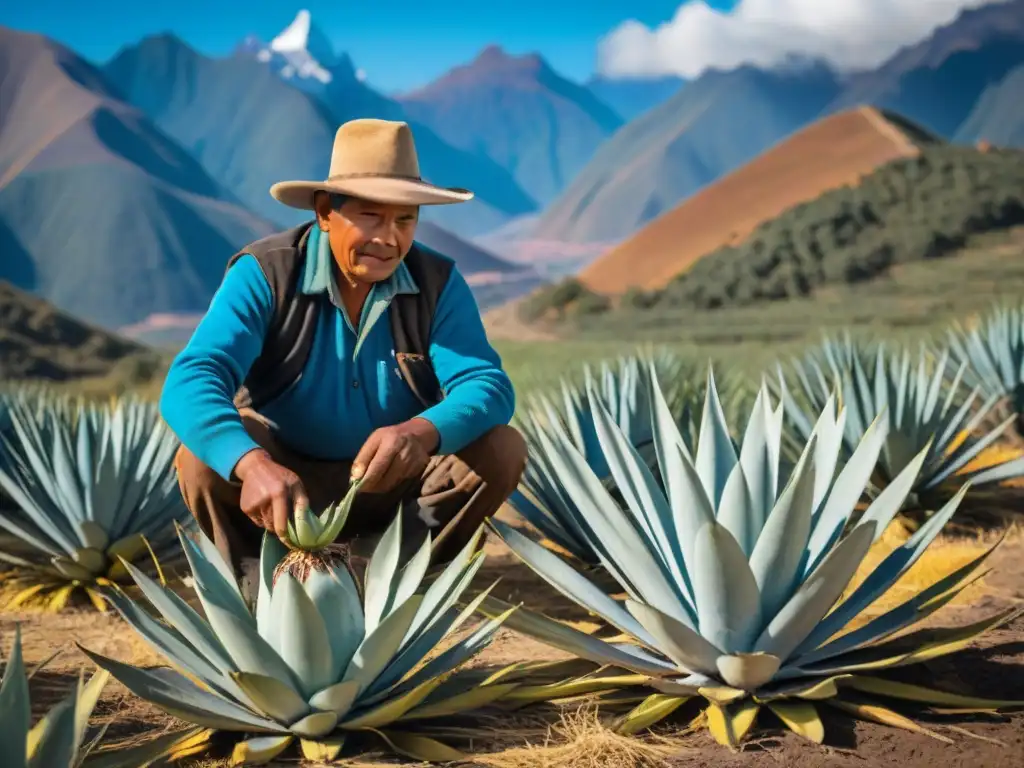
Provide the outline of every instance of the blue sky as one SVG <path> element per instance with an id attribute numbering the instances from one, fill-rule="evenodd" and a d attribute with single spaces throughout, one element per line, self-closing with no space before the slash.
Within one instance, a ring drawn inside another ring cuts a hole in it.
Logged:
<path id="1" fill-rule="evenodd" d="M 671 18 L 682 0 L 520 0 L 492 3 L 485 0 L 443 0 L 439 2 L 400 0 L 355 3 L 333 0 L 156 0 L 147 3 L 136 0 L 22 0 L 9 0 L 0 11 L 0 24 L 53 37 L 93 61 L 105 61 L 121 47 L 149 34 L 171 31 L 202 52 L 213 55 L 228 53 L 238 40 L 251 33 L 268 40 L 291 21 L 298 9 L 307 8 L 338 49 L 348 51 L 372 84 L 386 91 L 411 88 L 429 81 L 452 66 L 467 61 L 487 44 L 498 43 L 512 53 L 540 52 L 559 72 L 582 81 L 594 71 L 597 41 L 629 17 L 652 27 Z M 737 0 L 708 0 L 709 5 L 728 8 Z"/>

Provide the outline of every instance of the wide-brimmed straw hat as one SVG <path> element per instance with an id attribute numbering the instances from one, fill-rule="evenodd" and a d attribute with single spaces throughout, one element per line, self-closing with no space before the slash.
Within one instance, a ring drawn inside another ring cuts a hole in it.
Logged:
<path id="1" fill-rule="evenodd" d="M 321 181 L 281 181 L 270 187 L 270 195 L 290 208 L 314 209 L 314 192 L 319 191 L 333 192 L 378 202 L 407 205 L 433 205 L 465 202 L 473 198 L 473 193 L 467 189 L 436 186 L 421 178 L 417 154 L 411 130 L 406 122 L 375 119 L 356 119 L 343 124 L 336 132 L 328 177 Z"/>

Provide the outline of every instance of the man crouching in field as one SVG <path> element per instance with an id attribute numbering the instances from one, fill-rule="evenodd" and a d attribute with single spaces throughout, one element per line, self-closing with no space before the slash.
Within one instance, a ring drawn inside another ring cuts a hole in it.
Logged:
<path id="1" fill-rule="evenodd" d="M 367 119 L 348 122 L 337 131 L 327 181 L 275 183 L 270 194 L 288 206 L 315 211 L 315 221 L 252 243 L 235 256 L 203 320 L 168 372 L 161 400 L 161 414 L 183 443 L 176 460 L 181 491 L 192 514 L 236 572 L 251 573 L 264 529 L 283 535 L 295 507 L 310 504 L 315 513 L 343 497 L 353 477 L 364 481 L 342 534 L 343 538 L 383 532 L 401 504 L 403 534 L 421 544 L 428 528 L 433 534 L 432 563 L 448 562 L 516 488 L 525 465 L 526 449 L 521 435 L 509 425 L 514 409 L 514 389 L 488 339 L 469 286 L 450 260 L 413 242 L 420 205 L 464 202 L 473 196 L 469 191 L 434 186 L 420 179 L 414 141 L 406 123 Z"/>

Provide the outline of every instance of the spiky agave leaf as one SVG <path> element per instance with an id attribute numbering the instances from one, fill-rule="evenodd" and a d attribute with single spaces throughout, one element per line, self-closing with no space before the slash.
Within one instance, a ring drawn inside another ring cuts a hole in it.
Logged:
<path id="1" fill-rule="evenodd" d="M 23 661 L 20 628 L 16 627 L 13 648 L 5 666 L 0 684 L 0 765 L 8 768 L 78 768 L 97 744 L 103 733 L 84 745 L 89 718 L 110 675 L 104 671 L 99 671 L 86 683 L 79 677 L 75 692 L 50 709 L 36 725 L 31 727 L 31 709 L 27 675 Z"/>
<path id="2" fill-rule="evenodd" d="M 950 364 L 948 351 L 943 351 L 936 361 L 922 348 L 915 363 L 908 352 L 889 354 L 883 345 L 878 345 L 872 363 L 865 363 L 860 356 L 853 356 L 845 366 L 834 371 L 847 414 L 843 436 L 847 454 L 852 451 L 870 423 L 885 411 L 889 425 L 889 434 L 882 451 L 875 481 L 880 488 L 886 486 L 923 451 L 925 456 L 921 471 L 913 486 L 911 499 L 935 491 L 945 483 L 970 481 L 973 486 L 996 482 L 1024 475 L 1024 457 L 1012 457 L 975 469 L 967 466 L 1003 434 L 1012 421 L 1012 417 L 979 437 L 974 436 L 997 400 L 991 397 L 979 405 L 980 390 L 976 387 L 967 397 L 962 397 L 961 385 L 967 364 L 961 362 L 949 383 L 947 376 Z M 819 389 L 808 386 L 809 376 L 801 376 L 800 398 L 791 396 L 780 371 L 780 385 L 789 422 L 804 440 L 812 430 L 811 415 L 826 407 Z"/>
<path id="3" fill-rule="evenodd" d="M 650 417 L 648 367 L 653 367 L 669 385 L 664 397 L 689 441 L 690 406 L 700 395 L 703 388 L 688 361 L 663 349 L 621 358 L 616 369 L 607 360 L 601 363 L 596 374 L 586 365 L 582 371 L 582 384 L 564 377 L 557 397 L 543 393 L 526 395 L 527 405 L 515 418 L 527 441 L 529 457 L 520 485 L 509 499 L 509 504 L 548 540 L 589 566 L 601 562 L 591 541 L 592 535 L 585 523 L 580 524 L 563 496 L 542 448 L 542 435 L 551 428 L 565 430 L 592 469 L 610 489 L 614 489 L 614 480 L 600 445 L 586 389 L 591 388 L 631 443 L 649 464 L 653 464 L 655 457 Z"/>
<path id="4" fill-rule="evenodd" d="M 891 641 L 893 634 L 913 626 L 957 595 L 984 556 L 856 630 L 848 627 L 915 563 L 955 511 L 966 487 L 851 591 L 847 588 L 866 554 L 895 516 L 927 456 L 922 451 L 859 516 L 853 514 L 888 434 L 884 413 L 869 426 L 845 466 L 838 463 L 846 411 L 825 407 L 788 477 L 780 458 L 781 411 L 771 405 L 764 385 L 737 450 L 710 379 L 696 450 L 687 451 L 655 382 L 653 420 L 663 489 L 600 402 L 593 400 L 601 442 L 625 502 L 613 499 L 565 432 L 549 431 L 543 446 L 566 498 L 593 526 L 602 562 L 626 595 L 624 603 L 614 599 L 559 557 L 501 521 L 492 523 L 515 553 L 550 584 L 621 632 L 628 641 L 605 641 L 523 608 L 508 618 L 507 625 L 582 658 L 638 673 L 658 692 L 622 719 L 621 728 L 627 732 L 646 727 L 668 714 L 681 700 L 704 697 L 713 734 L 730 741 L 749 730 L 759 707 L 767 706 L 795 731 L 819 740 L 823 735 L 816 702 L 846 701 L 850 690 L 907 699 L 907 690 L 873 675 L 881 671 L 952 652 L 989 627 L 1009 618 L 1005 613 L 973 627 L 913 632 Z M 916 692 L 928 702 L 968 701 L 934 691 Z M 507 606 L 489 597 L 480 609 L 494 615 Z M 1007 702 L 973 702 L 965 706 L 996 707 Z"/>
<path id="5" fill-rule="evenodd" d="M 41 602 L 56 610 L 64 606 L 76 588 L 83 588 L 96 606 L 103 610 L 102 587 L 125 576 L 120 558 L 132 561 L 158 560 L 174 551 L 174 521 L 191 522 L 181 497 L 172 465 L 179 442 L 162 421 L 154 405 L 128 398 L 106 406 L 15 393 L 3 396 L 11 427 L 0 438 L 0 484 L 17 506 L 0 517 L 0 529 L 6 534 L 0 541 L 0 559 L 15 567 L 6 580 L 15 584 L 8 605 Z"/>
<path id="6" fill-rule="evenodd" d="M 326 560 L 299 579 L 277 568 L 288 552 L 273 534 L 264 534 L 256 609 L 250 611 L 232 574 L 211 542 L 199 533 L 198 543 L 183 535 L 180 540 L 190 562 L 196 594 L 204 609 L 204 619 L 172 592 L 129 565 L 131 575 L 166 625 L 121 594 L 110 599 L 123 618 L 176 669 L 145 670 L 84 651 L 136 694 L 184 720 L 203 727 L 243 734 L 234 751 L 234 764 L 251 764 L 271 759 L 299 741 L 305 756 L 329 762 L 337 757 L 349 732 L 377 731 L 394 747 L 421 759 L 453 759 L 459 753 L 421 733 L 410 737 L 407 725 L 485 705 L 515 688 L 515 683 L 482 684 L 477 676 L 462 676 L 458 669 L 488 644 L 504 618 L 490 620 L 458 642 L 441 644 L 470 617 L 487 592 L 460 609 L 456 604 L 483 563 L 483 552 L 475 552 L 482 529 L 421 594 L 419 589 L 429 561 L 430 536 L 405 567 L 398 567 L 402 518 L 398 514 L 369 559 L 363 598 L 346 566 Z M 347 509 L 356 491 L 352 488 L 342 505 Z"/>
<path id="7" fill-rule="evenodd" d="M 972 327 L 955 321 L 948 331 L 948 340 L 951 356 L 958 365 L 965 365 L 964 380 L 969 386 L 978 388 L 984 397 L 1000 400 L 1000 410 L 1017 416 L 1020 433 L 1024 437 L 1024 305 L 1010 306 L 996 305 Z"/>
<path id="8" fill-rule="evenodd" d="M 781 363 L 776 363 L 776 377 L 766 379 L 770 393 L 785 404 L 787 418 L 794 423 L 795 430 L 786 429 L 783 433 L 783 444 L 787 453 L 798 454 L 813 425 L 808 423 L 808 413 L 819 413 L 833 394 L 838 391 L 842 396 L 844 372 L 853 369 L 855 363 L 868 367 L 874 362 L 880 343 L 873 339 L 855 338 L 847 330 L 839 338 L 824 334 L 820 344 L 805 349 L 801 355 L 790 359 L 788 367 L 796 383 L 795 387 L 788 387 L 788 379 Z"/>

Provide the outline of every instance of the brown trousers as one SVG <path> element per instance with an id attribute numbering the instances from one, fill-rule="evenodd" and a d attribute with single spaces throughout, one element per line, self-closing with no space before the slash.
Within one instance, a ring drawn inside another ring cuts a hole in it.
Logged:
<path id="1" fill-rule="evenodd" d="M 456 454 L 432 457 L 421 477 L 411 479 L 389 493 L 358 493 L 340 540 L 353 541 L 383 533 L 399 511 L 403 514 L 403 561 L 421 545 L 428 529 L 433 536 L 431 564 L 448 562 L 465 546 L 479 526 L 499 509 L 518 484 L 526 463 L 527 449 L 521 434 L 511 426 L 498 426 Z M 243 562 L 259 556 L 263 529 L 252 522 L 240 509 L 241 482 L 225 480 L 182 445 L 174 461 L 184 501 L 199 525 L 238 574 L 243 571 Z M 343 498 L 349 487 L 351 461 L 322 461 L 303 456 L 276 441 L 265 421 L 251 409 L 239 410 L 247 433 L 277 462 L 295 472 L 301 480 L 315 511 Z"/>

